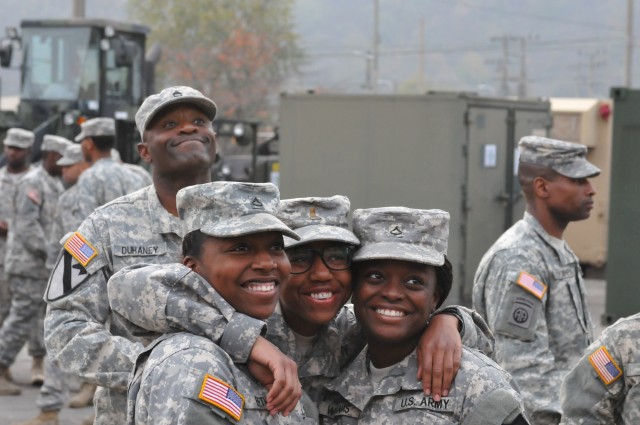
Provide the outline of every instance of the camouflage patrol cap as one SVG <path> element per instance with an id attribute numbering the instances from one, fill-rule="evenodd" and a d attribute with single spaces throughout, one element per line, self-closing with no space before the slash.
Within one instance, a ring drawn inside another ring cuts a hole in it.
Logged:
<path id="1" fill-rule="evenodd" d="M 547 166 L 562 175 L 571 178 L 583 178 L 596 176 L 600 173 L 600 169 L 586 160 L 587 149 L 585 145 L 536 136 L 525 136 L 519 142 L 520 153 L 519 162 Z"/>
<path id="2" fill-rule="evenodd" d="M 280 202 L 278 217 L 299 235 L 300 241 L 285 237 L 284 241 L 287 248 L 316 241 L 334 241 L 358 246 L 359 240 L 348 228 L 348 216 L 350 209 L 350 202 L 348 198 L 340 195 L 330 197 L 314 197 L 287 199 Z"/>
<path id="3" fill-rule="evenodd" d="M 35 137 L 34 133 L 30 131 L 24 129 L 18 128 L 10 128 L 7 132 L 4 141 L 4 146 L 10 146 L 18 148 L 25 149 L 29 148 L 33 145 Z"/>
<path id="4" fill-rule="evenodd" d="M 213 101 L 205 96 L 199 91 L 187 86 L 174 86 L 163 89 L 160 93 L 148 96 L 138 110 L 135 117 L 136 125 L 142 137 L 147 127 L 153 118 L 163 109 L 170 105 L 178 103 L 189 103 L 197 106 L 204 111 L 209 119 L 213 121 L 216 115 L 217 107 Z"/>
<path id="5" fill-rule="evenodd" d="M 62 157 L 55 163 L 59 166 L 69 166 L 77 164 L 83 161 L 84 159 L 81 146 L 77 144 L 73 144 L 68 146 L 67 146 Z"/>
<path id="6" fill-rule="evenodd" d="M 361 247 L 354 253 L 353 262 L 378 259 L 403 260 L 437 266 L 443 266 L 447 251 L 449 230 L 449 212 L 435 209 L 428 210 L 414 209 L 402 207 L 387 207 L 383 208 L 359 209 L 353 212 L 353 227 L 355 235 L 360 239 Z"/>
<path id="7" fill-rule="evenodd" d="M 115 122 L 114 118 L 102 117 L 87 120 L 81 124 L 81 132 L 73 139 L 77 142 L 82 142 L 85 138 L 97 136 L 115 136 Z"/>
<path id="8" fill-rule="evenodd" d="M 60 155 L 64 155 L 65 149 L 73 143 L 69 140 L 63 137 L 55 135 L 45 134 L 43 140 L 41 148 L 42 151 L 51 151 L 59 153 Z"/>
<path id="9" fill-rule="evenodd" d="M 279 200 L 279 192 L 277 187 L 270 183 L 213 182 L 187 187 L 179 190 L 176 197 L 179 216 L 186 223 L 188 232 L 199 230 L 208 235 L 216 237 L 232 237 L 261 232 L 275 231 L 296 239 L 300 237 L 276 217 Z"/>

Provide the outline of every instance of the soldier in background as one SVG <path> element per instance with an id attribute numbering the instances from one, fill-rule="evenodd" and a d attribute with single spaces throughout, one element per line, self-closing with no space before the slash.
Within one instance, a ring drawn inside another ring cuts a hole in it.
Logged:
<path id="1" fill-rule="evenodd" d="M 4 142 L 4 153 L 6 160 L 6 166 L 0 170 L 0 326 L 9 312 L 11 301 L 10 289 L 4 268 L 4 259 L 6 251 L 7 237 L 10 226 L 10 222 L 15 210 L 15 195 L 18 181 L 31 169 L 30 162 L 31 150 L 34 140 L 34 134 L 30 131 L 17 128 L 11 128 L 7 132 Z"/>
<path id="2" fill-rule="evenodd" d="M 593 327 L 588 309 L 584 284 L 578 258 L 563 239 L 564 231 L 570 222 L 587 219 L 593 206 L 594 188 L 588 179 L 599 174 L 600 170 L 585 159 L 587 149 L 583 145 L 528 135 L 519 141 L 520 154 L 518 176 L 527 204 L 524 218 L 515 224 L 500 237 L 482 258 L 474 278 L 473 307 L 486 319 L 496 338 L 494 359 L 515 377 L 522 392 L 529 417 L 536 424 L 558 424 L 561 416 L 559 389 L 563 378 L 593 339 Z"/>
<path id="3" fill-rule="evenodd" d="M 20 388 L 3 379 L 7 370 L 12 364 L 25 342 L 29 339 L 29 354 L 33 357 L 32 384 L 44 381 L 43 362 L 46 351 L 44 346 L 43 325 L 45 306 L 42 298 L 50 271 L 45 266 L 50 234 L 58 198 L 64 189 L 60 178 L 61 168 L 56 163 L 62 156 L 65 150 L 72 142 L 59 136 L 45 135 L 42 146 L 43 156 L 42 167 L 34 168 L 20 180 L 16 195 L 16 209 L 9 238 L 5 266 L 12 293 L 11 307 L 9 315 L 0 329 L 0 395 L 20 395 Z"/>
<path id="4" fill-rule="evenodd" d="M 111 151 L 115 143 L 115 119 L 102 117 L 88 120 L 81 124 L 81 132 L 74 140 L 80 143 L 85 160 L 91 164 L 91 168 L 82 174 L 77 183 L 77 188 L 81 215 L 87 217 L 97 208 L 119 197 L 133 192 L 149 185 L 149 179 L 142 177 L 139 173 L 131 171 L 121 163 L 113 160 L 111 155 Z"/>
<path id="5" fill-rule="evenodd" d="M 590 425 L 631 425 L 640 424 L 640 345 L 640 312 L 632 316 L 621 319 L 603 331 L 600 337 L 585 351 L 583 356 L 565 377 L 561 389 L 561 398 L 563 414 L 561 424 L 566 425 L 575 425 L 579 424 Z"/>

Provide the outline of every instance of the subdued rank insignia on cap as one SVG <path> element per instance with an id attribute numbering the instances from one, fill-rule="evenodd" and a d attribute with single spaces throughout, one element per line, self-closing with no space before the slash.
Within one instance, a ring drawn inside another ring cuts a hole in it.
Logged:
<path id="1" fill-rule="evenodd" d="M 309 218 L 313 219 L 317 218 L 317 213 L 315 207 L 310 207 L 309 212 Z"/>
<path id="2" fill-rule="evenodd" d="M 547 290 L 547 285 L 537 280 L 529 274 L 525 272 L 521 272 L 516 282 L 520 286 L 524 289 L 531 293 L 538 298 L 542 299 L 545 294 Z"/>
<path id="3" fill-rule="evenodd" d="M 398 237 L 403 235 L 403 232 L 401 228 L 397 225 L 396 225 L 391 228 L 390 229 L 390 234 L 391 234 Z"/>
<path id="4" fill-rule="evenodd" d="M 174 91 L 172 95 L 174 96 L 172 97 L 181 97 L 182 95 L 183 94 L 179 91 Z"/>
<path id="5" fill-rule="evenodd" d="M 256 197 L 254 197 L 251 203 L 253 209 L 264 209 L 264 206 L 262 202 Z"/>
<path id="6" fill-rule="evenodd" d="M 82 266 L 86 267 L 93 258 L 97 256 L 98 252 L 95 248 L 88 243 L 78 232 L 75 232 L 66 242 L 64 245 L 65 250 L 71 254 Z"/>
<path id="7" fill-rule="evenodd" d="M 228 384 L 206 373 L 199 395 L 199 399 L 224 411 L 237 421 L 239 421 L 241 417 L 244 404 L 244 397 Z"/>
<path id="8" fill-rule="evenodd" d="M 620 378 L 623 374 L 623 373 L 604 346 L 602 346 L 589 356 L 589 361 L 603 382 L 608 385 Z"/>
<path id="9" fill-rule="evenodd" d="M 34 203 L 39 206 L 42 202 L 40 195 L 36 190 L 29 190 L 26 195 L 28 199 L 29 199 Z"/>
<path id="10" fill-rule="evenodd" d="M 63 249 L 56 265 L 51 274 L 46 294 L 46 300 L 51 301 L 61 298 L 70 293 L 82 283 L 89 275 L 87 271 L 67 250 Z"/>

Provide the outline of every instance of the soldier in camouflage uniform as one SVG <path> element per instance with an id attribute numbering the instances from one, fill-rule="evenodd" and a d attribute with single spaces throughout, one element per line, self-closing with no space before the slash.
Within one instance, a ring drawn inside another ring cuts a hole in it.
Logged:
<path id="1" fill-rule="evenodd" d="M 530 419 L 537 424 L 557 424 L 561 416 L 559 390 L 562 379 L 593 339 L 591 320 L 587 306 L 585 289 L 578 259 L 563 239 L 563 233 L 569 222 L 588 218 L 592 207 L 595 190 L 587 178 L 598 175 L 600 170 L 585 159 L 586 147 L 582 145 L 527 135 L 519 143 L 520 153 L 518 177 L 526 198 L 527 208 L 523 219 L 515 224 L 500 237 L 483 257 L 474 278 L 473 306 L 486 320 L 496 336 L 495 359 L 519 382 Z"/>
<path id="2" fill-rule="evenodd" d="M 0 326 L 8 314 L 11 302 L 9 284 L 4 271 L 4 259 L 6 251 L 7 237 L 10 227 L 9 223 L 15 211 L 15 194 L 18 182 L 30 169 L 30 160 L 31 150 L 34 140 L 34 134 L 30 131 L 17 128 L 11 128 L 7 132 L 4 142 L 4 153 L 7 160 L 7 165 L 0 170 Z"/>
<path id="3" fill-rule="evenodd" d="M 77 184 L 78 202 L 81 208 L 81 214 L 86 218 L 97 208 L 121 196 L 131 193 L 148 185 L 149 179 L 142 177 L 139 173 L 131 171 L 122 164 L 112 159 L 111 152 L 115 142 L 115 120 L 111 118 L 95 118 L 82 123 L 80 134 L 75 138 L 75 142 L 80 142 L 85 159 L 91 163 L 91 168 L 80 177 Z"/>
<path id="4" fill-rule="evenodd" d="M 81 173 L 89 167 L 82 154 L 80 145 L 72 144 L 67 146 L 62 157 L 56 163 L 61 169 L 63 185 L 67 188 L 59 197 L 49 240 L 47 259 L 47 269 L 53 269 L 57 255 L 59 254 L 63 237 L 69 232 L 75 231 L 85 218 L 78 216 L 79 209 L 77 202 L 76 182 Z M 40 410 L 39 414 L 34 418 L 15 425 L 53 425 L 57 424 L 59 412 L 67 399 L 68 387 L 67 383 L 69 378 L 64 372 L 51 363 L 50 359 L 46 358 L 44 366 L 44 382 L 42 386 L 36 403 Z M 86 401 L 82 407 L 90 404 L 95 390 L 93 384 L 83 383 L 83 390 L 92 392 L 87 404 Z M 85 390 L 87 384 L 93 386 Z M 83 394 L 82 390 L 79 394 Z"/>
<path id="5" fill-rule="evenodd" d="M 96 417 L 95 424 L 120 424 L 125 422 L 127 383 L 136 358 L 146 344 L 159 335 L 147 332 L 141 335 L 138 329 L 112 315 L 107 298 L 107 279 L 123 267 L 143 262 L 174 263 L 181 260 L 181 242 L 185 232 L 184 223 L 177 217 L 176 194 L 181 188 L 210 181 L 210 168 L 215 158 L 216 144 L 212 126 L 217 106 L 199 92 L 189 87 L 169 87 L 147 98 L 136 114 L 136 123 L 142 137 L 139 151 L 144 161 L 152 164 L 154 185 L 117 199 L 98 209 L 85 220 L 67 242 L 50 279 L 45 297 L 49 307 L 45 324 L 47 350 L 58 365 L 99 386 L 95 396 Z M 253 350 L 262 340 L 259 336 L 265 324 L 261 321 L 238 314 L 228 326 L 224 317 L 214 330 L 221 345 L 236 360 L 245 361 L 251 356 L 267 352 L 276 365 L 280 365 L 273 351 Z M 246 337 L 247 344 L 233 345 L 239 339 L 237 331 Z M 293 384 L 287 380 L 284 387 L 291 389 Z M 255 346 L 250 341 L 253 335 Z"/>
<path id="6" fill-rule="evenodd" d="M 450 290 L 452 282 L 451 265 L 446 258 L 449 214 L 440 210 L 419 210 L 400 207 L 389 207 L 353 211 L 354 232 L 362 244 L 354 255 L 354 291 L 353 298 L 355 313 L 364 331 L 368 345 L 344 371 L 328 385 L 319 409 L 323 424 L 382 424 L 417 423 L 501 425 L 506 424 L 528 424 L 524 414 L 524 407 L 516 385 L 507 373 L 491 360 L 478 352 L 463 348 L 461 364 L 449 394 L 438 401 L 423 393 L 421 383 L 417 380 L 416 351 L 419 338 L 431 315 L 444 301 Z"/>
<path id="7" fill-rule="evenodd" d="M 280 284 L 288 278 L 290 266 L 284 251 L 283 234 L 296 238 L 296 234 L 275 217 L 279 196 L 277 187 L 269 182 L 261 184 L 226 182 L 216 182 L 185 188 L 178 192 L 177 200 L 180 216 L 185 222 L 187 234 L 183 242 L 183 264 L 156 266 L 154 273 L 171 284 L 186 280 L 188 286 L 196 287 L 200 295 L 226 317 L 231 318 L 239 312 L 263 321 L 270 316 L 277 303 Z M 127 424 L 193 424 L 234 423 L 240 420 L 246 424 L 263 423 L 315 423 L 298 403 L 288 417 L 270 415 L 267 406 L 267 389 L 252 378 L 247 367 L 236 364 L 226 352 L 206 338 L 186 333 L 174 333 L 160 339 L 139 357 L 129 393 L 130 407 Z M 247 343 L 242 334 L 237 344 Z"/>
<path id="8" fill-rule="evenodd" d="M 45 265 L 48 241 L 59 195 L 64 189 L 60 178 L 61 169 L 56 163 L 71 142 L 59 136 L 45 135 L 42 143 L 43 159 L 42 167 L 34 168 L 20 180 L 16 194 L 16 209 L 9 237 L 5 266 L 11 288 L 12 296 L 10 313 L 0 329 L 0 375 L 4 375 L 5 371 L 14 361 L 25 342 L 29 339 L 29 352 L 33 357 L 32 382 L 43 381 L 43 359 L 46 353 L 44 346 L 43 324 L 45 305 L 42 299 L 49 273 Z M 8 385 L 0 389 L 0 395 L 17 395 L 22 392 L 18 386 Z"/>
<path id="9" fill-rule="evenodd" d="M 583 356 L 564 378 L 561 389 L 561 398 L 563 414 L 561 423 L 567 425 L 597 425 L 602 424 L 613 425 L 617 424 L 624 425 L 640 424 L 640 348 L 638 344 L 640 337 L 640 313 L 621 319 L 603 331 L 600 337 L 585 351 Z"/>
<path id="10" fill-rule="evenodd" d="M 267 323 L 266 338 L 297 363 L 299 376 L 305 392 L 316 402 L 325 383 L 338 375 L 364 346 L 364 339 L 351 307 L 344 305 L 351 295 L 350 256 L 359 241 L 348 228 L 349 199 L 340 195 L 326 198 L 315 197 L 281 200 L 278 217 L 300 235 L 300 241 L 285 237 L 285 244 L 292 267 L 292 276 L 281 287 L 279 304 Z M 145 329 L 166 333 L 181 329 L 208 337 L 212 320 L 219 313 L 203 300 L 199 300 L 193 289 L 182 285 L 163 286 L 168 282 L 158 278 L 153 269 L 127 268 L 112 277 L 109 282 L 109 298 L 112 309 L 117 314 Z M 460 353 L 460 338 L 457 331 L 458 317 L 461 322 L 465 345 L 492 353 L 493 338 L 485 323 L 475 312 L 459 307 L 449 307 L 438 314 L 426 333 L 423 352 L 431 354 L 428 358 L 448 358 L 453 362 L 456 350 Z M 440 357 L 434 347 L 446 346 L 450 352 Z M 146 299 L 146 294 L 156 294 L 153 304 Z M 442 370 L 447 368 L 435 364 L 433 368 Z M 443 377 L 433 377 L 436 382 Z"/>

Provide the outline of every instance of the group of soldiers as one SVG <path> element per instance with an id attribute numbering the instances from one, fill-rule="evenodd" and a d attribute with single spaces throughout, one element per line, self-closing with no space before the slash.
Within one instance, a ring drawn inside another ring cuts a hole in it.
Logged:
<path id="1" fill-rule="evenodd" d="M 64 373 L 47 360 L 44 338 L 44 319 L 46 307 L 43 297 L 48 280 L 56 264 L 61 247 L 68 237 L 96 207 L 150 184 L 151 178 L 147 171 L 140 167 L 135 168 L 121 163 L 114 152 L 115 122 L 112 118 L 95 118 L 82 123 L 80 132 L 74 142 L 56 135 L 44 135 L 41 147 L 42 157 L 40 164 L 30 164 L 35 137 L 32 132 L 17 128 L 9 129 L 3 144 L 7 164 L 0 172 L 0 220 L 2 224 L 1 251 L 3 268 L 0 281 L 0 395 L 19 395 L 22 389 L 13 383 L 9 369 L 25 342 L 29 342 L 29 354 L 32 358 L 31 384 L 42 385 L 37 403 L 48 418 L 54 418 L 66 402 L 68 381 Z M 95 385 L 83 382 L 80 393 L 69 402 L 72 407 L 83 407 L 91 403 Z"/>
<path id="2" fill-rule="evenodd" d="M 346 227 L 350 204 L 345 197 L 280 200 L 276 186 L 209 182 L 217 148 L 212 124 L 218 109 L 213 101 L 190 87 L 176 86 L 146 98 L 135 117 L 142 141 L 138 147 L 142 160 L 151 165 L 151 180 L 144 170 L 113 161 L 114 120 L 101 117 L 85 122 L 75 144 L 52 134 L 44 137 L 42 166 L 32 167 L 28 162 L 34 134 L 20 129 L 10 129 L 4 142 L 7 166 L 0 171 L 0 232 L 5 254 L 0 309 L 6 316 L 0 330 L 0 395 L 18 395 L 21 389 L 12 383 L 9 368 L 27 339 L 34 359 L 34 377 L 44 381 L 39 402 L 40 414 L 27 424 L 57 424 L 65 393 L 64 372 L 96 387 L 94 424 L 155 423 L 395 423 L 400 421 L 483 424 L 640 424 L 640 396 L 637 390 L 639 314 L 617 322 L 595 341 L 579 261 L 562 237 L 570 222 L 588 218 L 596 191 L 589 180 L 601 171 L 586 160 L 586 146 L 529 135 L 519 142 L 518 176 L 527 204 L 524 218 L 504 233 L 485 254 L 474 277 L 473 311 L 459 307 L 436 310 L 446 298 L 453 278 L 447 256 L 448 214 L 438 210 L 416 210 L 397 207 L 354 211 L 353 233 Z M 232 271 L 212 259 L 228 257 L 228 265 L 253 252 L 262 261 L 246 270 L 262 270 L 268 262 L 272 274 L 243 280 L 241 296 L 221 284 Z M 402 285 L 382 282 L 407 268 L 412 270 Z M 328 315 L 314 310 L 331 303 L 338 307 Z M 392 327 L 424 314 L 407 329 Z M 237 240 L 242 244 L 218 247 L 219 240 Z M 355 311 L 343 306 L 353 291 Z M 280 294 L 273 305 L 274 286 L 280 286 Z M 266 237 L 278 233 L 281 243 Z M 37 371 L 44 357 L 44 372 Z"/>

